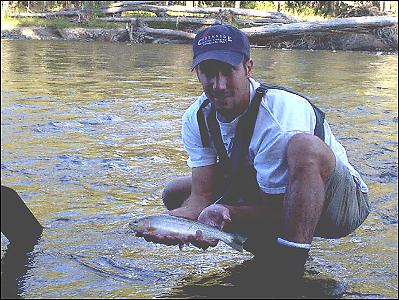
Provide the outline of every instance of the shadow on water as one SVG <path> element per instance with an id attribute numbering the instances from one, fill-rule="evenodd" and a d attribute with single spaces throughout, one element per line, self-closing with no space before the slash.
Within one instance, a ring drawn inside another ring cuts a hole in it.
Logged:
<path id="1" fill-rule="evenodd" d="M 8 247 L 1 261 L 1 298 L 4 299 L 21 298 L 20 295 L 22 292 L 21 288 L 24 286 L 24 278 L 31 266 L 35 256 L 32 251 L 34 247 L 37 242 L 35 243 L 31 243 L 24 246 L 18 245 L 11 243 Z"/>
<path id="2" fill-rule="evenodd" d="M 181 285 L 174 287 L 168 294 L 164 294 L 159 298 L 304 298 L 340 298 L 345 294 L 348 289 L 346 285 L 331 278 L 321 278 L 318 275 L 316 280 L 310 274 L 306 274 L 302 281 L 298 283 L 289 282 L 285 280 L 277 280 L 274 272 L 267 272 L 267 265 L 260 263 L 256 259 L 252 259 L 242 262 L 244 263 L 227 269 L 222 273 L 215 273 L 207 275 L 198 279 L 188 276 L 182 280 Z"/>
<path id="3" fill-rule="evenodd" d="M 8 239 L 10 243 L 1 261 L 1 298 L 17 298 L 21 292 L 19 287 L 23 286 L 24 281 L 23 279 L 30 267 L 31 263 L 34 258 L 32 251 L 40 238 L 43 228 L 33 215 L 20 197 L 13 189 L 1 185 L 1 231 Z"/>

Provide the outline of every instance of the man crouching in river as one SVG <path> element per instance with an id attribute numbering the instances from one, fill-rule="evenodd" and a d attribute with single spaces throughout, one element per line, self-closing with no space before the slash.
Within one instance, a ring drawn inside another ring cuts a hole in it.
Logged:
<path id="1" fill-rule="evenodd" d="M 344 148 L 335 138 L 322 111 L 302 96 L 278 86 L 262 84 L 252 78 L 253 62 L 251 58 L 248 38 L 236 28 L 225 25 L 214 25 L 198 32 L 193 43 L 193 66 L 204 93 L 188 108 L 183 117 L 183 144 L 189 156 L 188 164 L 192 169 L 191 176 L 177 179 L 167 185 L 163 193 L 163 200 L 171 215 L 192 219 L 227 231 L 238 232 L 249 237 L 244 247 L 258 257 L 264 257 L 272 260 L 282 276 L 296 278 L 302 277 L 306 260 L 314 236 L 329 238 L 340 238 L 352 232 L 365 220 L 369 213 L 367 194 L 368 189 L 357 171 L 350 165 Z M 149 241 L 172 245 L 187 242 L 148 232 L 143 235 Z M 204 249 L 217 244 L 213 241 L 206 241 L 198 234 L 190 238 L 189 242 Z"/>

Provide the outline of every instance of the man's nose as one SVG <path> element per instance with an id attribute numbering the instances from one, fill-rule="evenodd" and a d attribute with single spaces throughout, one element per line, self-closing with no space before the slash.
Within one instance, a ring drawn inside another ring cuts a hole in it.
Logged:
<path id="1" fill-rule="evenodd" d="M 214 77 L 213 79 L 212 86 L 214 90 L 225 90 L 226 88 L 227 80 L 225 76 L 220 72 L 218 72 Z"/>

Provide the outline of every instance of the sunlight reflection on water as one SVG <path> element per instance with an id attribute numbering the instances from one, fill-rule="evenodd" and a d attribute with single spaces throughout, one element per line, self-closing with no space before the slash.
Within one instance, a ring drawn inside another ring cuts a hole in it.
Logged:
<path id="1" fill-rule="evenodd" d="M 26 275 L 21 281 L 21 296 L 28 298 L 45 297 L 53 298 L 117 297 L 146 298 L 175 296 L 180 297 L 235 295 L 237 285 L 244 280 L 251 268 L 250 263 L 241 264 L 252 257 L 249 253 L 237 254 L 223 244 L 206 252 L 191 248 L 179 252 L 177 248 L 151 244 L 133 236 L 126 225 L 133 216 L 163 212 L 160 197 L 164 184 L 177 176 L 187 174 L 186 157 L 180 138 L 181 118 L 184 111 L 200 92 L 194 74 L 190 72 L 191 48 L 186 45 L 131 45 L 103 43 L 75 43 L 36 41 L 2 41 L 1 139 L 2 143 L 1 183 L 16 189 L 46 229 L 34 252 L 34 258 Z M 350 159 L 369 185 L 373 211 L 362 227 L 349 236 L 339 240 L 315 239 L 307 267 L 309 295 L 341 295 L 345 298 L 397 297 L 397 55 L 377 55 L 369 53 L 314 51 L 285 51 L 253 49 L 252 54 L 255 60 L 255 78 L 284 86 L 309 96 L 324 110 L 337 138 L 346 148 Z M 2 235 L 2 258 L 7 245 L 6 239 Z"/>

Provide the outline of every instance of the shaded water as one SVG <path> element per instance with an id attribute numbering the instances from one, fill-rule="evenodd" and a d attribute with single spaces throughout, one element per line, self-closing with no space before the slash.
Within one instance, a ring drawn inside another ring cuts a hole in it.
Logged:
<path id="1" fill-rule="evenodd" d="M 160 197 L 164 184 L 177 176 L 188 174 L 187 159 L 180 140 L 181 115 L 201 91 L 194 74 L 190 72 L 191 48 L 187 45 L 134 45 L 103 43 L 75 43 L 56 41 L 1 41 L 1 184 L 15 188 L 41 223 L 46 227 L 40 240 L 29 257 L 29 264 L 24 276 L 18 280 L 19 295 L 28 298 L 73 298 L 122 297 L 139 298 L 170 297 L 226 297 L 251 296 L 248 286 L 240 285 L 251 280 L 251 254 L 234 252 L 223 244 L 204 252 L 191 247 L 180 252 L 178 248 L 152 244 L 133 236 L 127 225 L 131 217 L 163 212 Z M 309 96 L 324 110 L 337 138 L 347 149 L 349 158 L 369 185 L 372 212 L 364 224 L 350 236 L 337 240 L 315 239 L 306 268 L 306 297 L 391 298 L 398 296 L 397 237 L 398 168 L 397 111 L 397 54 L 382 55 L 371 53 L 318 51 L 314 52 L 253 49 L 252 54 L 255 61 L 255 78 L 261 81 L 282 85 Z M 268 297 L 269 288 L 266 281 L 257 296 Z M 2 234 L 2 258 L 9 242 Z"/>

